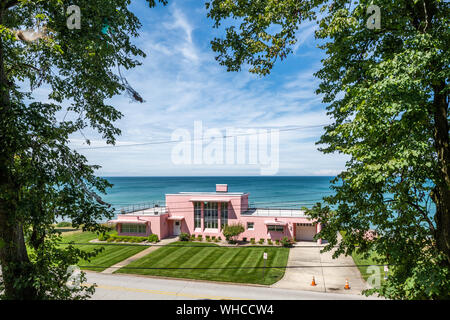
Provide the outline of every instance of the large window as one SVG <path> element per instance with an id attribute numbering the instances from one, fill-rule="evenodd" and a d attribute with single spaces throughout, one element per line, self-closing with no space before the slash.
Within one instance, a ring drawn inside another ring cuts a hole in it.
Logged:
<path id="1" fill-rule="evenodd" d="M 201 202 L 194 202 L 194 228 L 201 228 Z"/>
<path id="2" fill-rule="evenodd" d="M 206 202 L 204 206 L 204 210 L 205 228 L 210 228 L 217 229 L 218 227 L 218 203 L 214 202 Z"/>
<path id="3" fill-rule="evenodd" d="M 221 228 L 224 228 L 224 226 L 228 225 L 228 203 L 226 202 L 222 202 L 221 205 Z"/>
<path id="4" fill-rule="evenodd" d="M 127 224 L 122 224 L 121 228 L 121 232 L 124 233 L 141 233 L 145 234 L 146 232 L 146 225 L 142 224 L 131 224 L 125 223 Z"/>
<path id="5" fill-rule="evenodd" d="M 273 225 L 268 225 L 268 231 L 275 231 L 282 232 L 284 231 L 284 227 L 283 226 Z"/>

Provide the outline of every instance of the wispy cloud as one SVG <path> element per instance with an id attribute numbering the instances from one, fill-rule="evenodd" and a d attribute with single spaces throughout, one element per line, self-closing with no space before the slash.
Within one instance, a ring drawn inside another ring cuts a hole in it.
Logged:
<path id="1" fill-rule="evenodd" d="M 131 144 L 170 139 L 172 132 L 179 127 L 192 132 L 194 121 L 201 119 L 205 127 L 223 130 L 228 127 L 243 128 L 284 128 L 292 126 L 308 126 L 330 123 L 324 107 L 320 102 L 321 98 L 314 93 L 319 81 L 312 76 L 320 64 L 317 54 L 310 59 L 294 56 L 275 69 L 270 77 L 260 78 L 247 72 L 229 73 L 215 61 L 209 42 L 213 36 L 209 22 L 205 18 L 206 13 L 196 6 L 191 7 L 180 1 L 173 1 L 169 7 L 136 13 L 144 23 L 143 35 L 135 42 L 148 54 L 141 66 L 124 73 L 128 81 L 146 100 L 144 104 L 131 103 L 127 96 L 116 97 L 110 101 L 125 115 L 117 124 L 123 132 L 118 144 Z M 105 175 L 205 175 L 209 174 L 226 175 L 250 175 L 259 173 L 259 169 L 248 165 L 236 166 L 176 166 L 171 161 L 172 144 L 152 145 L 85 150 L 81 134 L 72 136 L 73 146 L 85 154 L 92 163 L 97 163 L 103 166 L 99 173 Z M 342 169 L 345 162 L 343 157 L 332 157 L 321 154 L 315 144 L 323 130 L 319 127 L 304 130 L 286 131 L 280 134 L 280 174 L 315 175 Z M 104 145 L 99 136 L 90 129 L 83 133 L 97 146 Z M 306 43 L 310 36 L 313 25 L 305 26 L 299 42 Z M 307 46 L 306 52 L 314 52 L 315 48 Z"/>

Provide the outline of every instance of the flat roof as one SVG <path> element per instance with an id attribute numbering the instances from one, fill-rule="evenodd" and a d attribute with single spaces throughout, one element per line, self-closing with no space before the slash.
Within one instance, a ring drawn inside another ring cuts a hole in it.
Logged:
<path id="1" fill-rule="evenodd" d="M 126 214 L 128 216 L 135 216 L 133 215 L 140 216 L 156 216 L 163 215 L 167 213 L 168 213 L 165 206 L 161 206 L 157 207 L 149 208 L 146 209 L 123 213 Z M 120 211 L 119 214 L 121 214 Z"/>
<path id="2" fill-rule="evenodd" d="M 165 194 L 168 195 L 205 195 L 224 196 L 235 196 L 246 195 L 250 193 L 236 192 L 178 192 L 180 193 L 170 194 Z"/>
<path id="3" fill-rule="evenodd" d="M 249 208 L 249 209 L 241 214 L 241 216 L 257 216 L 278 217 L 304 217 L 308 218 L 303 210 L 299 209 L 294 209 L 272 208 Z"/>

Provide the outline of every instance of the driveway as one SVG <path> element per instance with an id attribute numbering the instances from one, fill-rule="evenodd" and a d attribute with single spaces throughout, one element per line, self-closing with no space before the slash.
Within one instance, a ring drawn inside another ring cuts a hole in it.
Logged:
<path id="1" fill-rule="evenodd" d="M 332 251 L 320 254 L 320 251 L 324 245 L 318 245 L 314 242 L 298 242 L 294 247 L 290 249 L 287 266 L 292 268 L 287 268 L 284 277 L 271 287 L 278 288 L 304 290 L 332 293 L 360 294 L 362 290 L 370 288 L 363 279 L 351 256 L 341 256 L 336 259 L 332 259 Z M 348 291 L 344 289 L 346 279 L 348 279 L 350 288 Z M 316 286 L 310 286 L 314 275 Z"/>

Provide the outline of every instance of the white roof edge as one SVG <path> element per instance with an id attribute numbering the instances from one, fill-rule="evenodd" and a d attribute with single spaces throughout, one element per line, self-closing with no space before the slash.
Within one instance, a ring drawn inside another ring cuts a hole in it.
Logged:
<path id="1" fill-rule="evenodd" d="M 169 195 L 196 195 L 215 196 L 232 196 L 243 195 L 247 195 L 248 193 L 227 192 L 226 192 L 178 192 L 180 193 L 170 194 L 165 194 L 166 196 Z"/>

